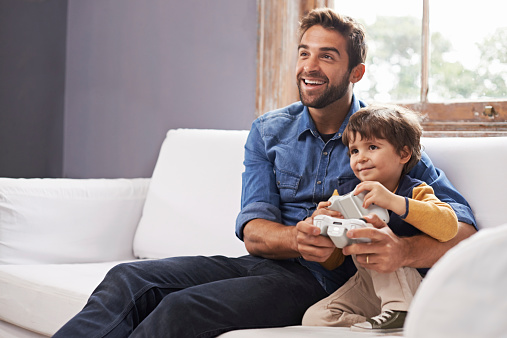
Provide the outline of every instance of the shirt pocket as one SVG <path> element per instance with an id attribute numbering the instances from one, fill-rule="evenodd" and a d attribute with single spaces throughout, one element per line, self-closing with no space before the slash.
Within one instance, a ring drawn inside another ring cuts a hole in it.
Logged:
<path id="1" fill-rule="evenodd" d="M 301 179 L 301 176 L 284 170 L 276 169 L 275 168 L 276 184 L 279 190 L 282 202 L 294 202 L 296 199 L 296 194 L 298 190 Z"/>

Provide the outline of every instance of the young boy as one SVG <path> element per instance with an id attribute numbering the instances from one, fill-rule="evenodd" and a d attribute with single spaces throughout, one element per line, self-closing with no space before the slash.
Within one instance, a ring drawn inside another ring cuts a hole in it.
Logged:
<path id="1" fill-rule="evenodd" d="M 351 168 L 357 178 L 338 187 L 338 192 L 342 195 L 353 190 L 356 195 L 366 190 L 364 207 L 374 204 L 390 211 L 389 227 L 397 236 L 413 236 L 422 232 L 441 241 L 448 241 L 456 235 L 458 227 L 457 216 L 449 205 L 440 201 L 434 194 L 432 188 L 421 181 L 411 178 L 407 174 L 421 158 L 420 138 L 422 133 L 418 114 L 398 106 L 368 106 L 352 115 L 343 135 L 343 143 L 348 146 Z M 372 269 L 376 262 L 376 256 L 367 256 L 361 266 L 353 256 L 358 271 L 346 284 L 329 296 L 308 309 L 303 319 L 303 325 L 336 326 L 351 326 L 352 330 L 387 332 L 401 331 L 413 296 L 427 269 L 401 268 L 392 273 L 379 273 Z M 337 267 L 344 260 L 340 249 L 323 265 L 329 269 Z M 336 217 L 343 217 L 339 212 L 327 210 L 331 202 L 321 202 L 314 214 L 323 213 Z"/>

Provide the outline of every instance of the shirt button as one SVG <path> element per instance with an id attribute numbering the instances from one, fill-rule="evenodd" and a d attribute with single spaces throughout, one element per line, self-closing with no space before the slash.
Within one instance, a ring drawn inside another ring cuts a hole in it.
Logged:
<path id="1" fill-rule="evenodd" d="M 328 152 L 323 152 L 323 155 L 326 156 L 328 155 Z"/>
<path id="2" fill-rule="evenodd" d="M 317 181 L 317 184 L 320 185 L 323 183 L 321 181 Z"/>

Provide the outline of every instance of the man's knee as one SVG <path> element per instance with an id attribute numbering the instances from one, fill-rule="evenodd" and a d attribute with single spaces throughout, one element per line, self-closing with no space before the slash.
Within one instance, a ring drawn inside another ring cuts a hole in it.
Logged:
<path id="1" fill-rule="evenodd" d="M 124 297 L 130 297 L 141 289 L 145 288 L 146 284 L 142 270 L 133 263 L 122 263 L 115 266 L 110 269 L 98 287 L 96 291 L 107 291 L 112 293 L 110 294 L 120 294 Z"/>
<path id="2" fill-rule="evenodd" d="M 111 279 L 120 282 L 120 281 L 131 280 L 131 279 L 136 277 L 138 273 L 135 273 L 136 269 L 133 268 L 133 264 L 131 263 L 121 263 L 111 268 L 108 272 L 105 277 L 105 280 Z"/>

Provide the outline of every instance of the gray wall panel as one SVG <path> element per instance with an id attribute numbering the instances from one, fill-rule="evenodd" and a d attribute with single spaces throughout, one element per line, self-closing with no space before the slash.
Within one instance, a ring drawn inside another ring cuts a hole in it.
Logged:
<path id="1" fill-rule="evenodd" d="M 159 0 L 50 0 L 39 1 L 18 0 L 0 0 L 0 176 L 17 177 L 150 177 L 166 130 L 173 128 L 205 128 L 248 129 L 254 118 L 255 106 L 257 11 L 256 0 L 189 0 L 181 1 Z"/>
<path id="2" fill-rule="evenodd" d="M 0 176 L 9 177 L 60 177 L 62 173 L 63 128 L 65 72 L 67 4 L 67 0 L 49 0 L 42 2 L 11 0 L 0 0 Z"/>
<path id="3" fill-rule="evenodd" d="M 127 177 L 150 176 L 166 131 L 171 128 L 205 128 L 248 129 L 254 118 L 255 104 L 257 11 L 255 0 L 194 0 L 178 1 L 156 0 L 145 1 L 131 0 L 70 0 L 67 42 L 66 102 L 65 109 L 64 176 L 69 177 Z"/>

